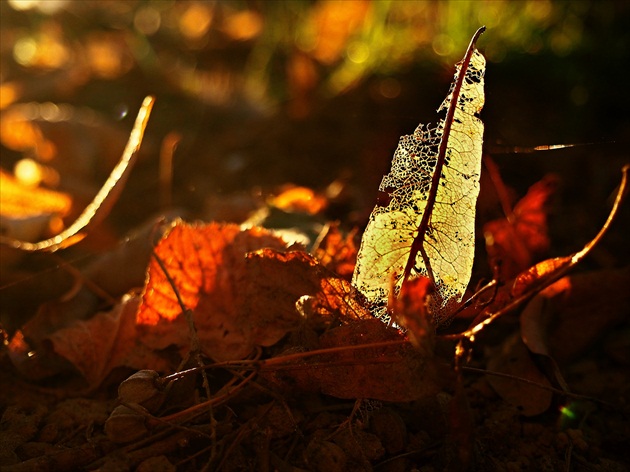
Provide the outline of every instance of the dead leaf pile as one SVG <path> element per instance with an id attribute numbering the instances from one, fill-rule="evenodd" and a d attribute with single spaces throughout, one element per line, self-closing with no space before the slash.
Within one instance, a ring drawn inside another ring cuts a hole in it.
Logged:
<path id="1" fill-rule="evenodd" d="M 474 117 L 481 107 L 484 63 L 473 42 L 444 105 L 448 109 L 455 139 L 440 151 L 439 135 L 449 136 L 443 120 L 435 129 L 420 129 L 400 142 L 393 169 L 380 188 L 391 200 L 376 206 L 361 250 L 357 250 L 357 231 L 341 223 L 316 221 L 332 203 L 325 195 L 305 187 L 286 185 L 243 224 L 153 218 L 117 247 L 78 267 L 63 261 L 64 279 L 32 299 L 37 314 L 0 331 L 5 339 L 0 376 L 3 385 L 0 430 L 0 465 L 5 471 L 108 470 L 326 471 L 485 470 L 570 470 L 574 462 L 596 470 L 622 470 L 628 431 L 625 376 L 609 377 L 583 358 L 592 348 L 606 353 L 605 362 L 628 365 L 629 267 L 606 267 L 571 273 L 598 245 L 618 216 L 630 169 L 627 165 L 609 217 L 598 234 L 577 253 L 548 258 L 550 202 L 560 179 L 549 176 L 534 184 L 512 210 L 503 202 L 506 217 L 483 224 L 488 282 L 480 281 L 470 299 L 462 298 L 473 268 L 474 211 L 458 227 L 458 217 L 474 210 L 481 159 L 481 122 Z M 308 220 L 308 230 L 320 232 L 310 247 L 287 243 L 280 232 L 251 222 L 269 222 L 272 211 L 280 211 L 291 229 Z M 48 217 L 67 213 L 69 196 L 45 193 L 51 208 L 35 204 Z M 10 275 L 24 287 L 21 301 L 41 287 L 28 270 Z M 28 127 L 25 135 L 40 152 L 53 149 L 37 129 Z M 322 63 L 335 59 L 337 46 L 319 44 L 314 52 Z M 616 383 L 615 395 L 597 398 L 604 380 Z M 127 159 L 135 158 L 140 139 L 131 139 Z M 1 138 L 20 149 L 28 144 L 4 134 Z M 1 174 L 3 207 L 10 182 Z M 433 221 L 418 209 L 435 205 Z M 430 310 L 439 305 L 449 316 L 437 317 Z M 542 438 L 535 448 L 523 438 Z M 467 183 L 449 189 L 453 178 Z M 143 131 L 149 114 L 139 115 Z M 473 88 L 456 97 L 456 88 Z M 377 317 L 387 311 L 390 323 Z M 350 29 L 339 36 L 345 43 Z"/>

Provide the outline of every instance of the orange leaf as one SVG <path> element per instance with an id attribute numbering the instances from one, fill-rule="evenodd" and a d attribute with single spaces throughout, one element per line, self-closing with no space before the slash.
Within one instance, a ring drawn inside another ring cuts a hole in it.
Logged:
<path id="1" fill-rule="evenodd" d="M 433 324 L 432 319 L 427 307 L 427 300 L 434 291 L 433 285 L 431 281 L 428 277 L 419 277 L 414 279 L 410 279 L 402 288 L 398 298 L 391 296 L 389 308 L 392 313 L 393 320 L 407 330 L 407 335 L 416 348 L 422 348 L 424 353 L 430 354 L 433 350 L 435 329 Z"/>
<path id="2" fill-rule="evenodd" d="M 344 237 L 339 229 L 338 224 L 332 224 L 328 228 L 324 236 L 320 241 L 314 255 L 326 268 L 336 273 L 347 280 L 351 280 L 354 271 L 356 260 L 358 250 L 354 242 L 356 230 L 352 231 Z"/>
<path id="3" fill-rule="evenodd" d="M 245 334 L 246 325 L 238 318 L 249 308 L 247 288 L 248 275 L 245 254 L 264 247 L 285 248 L 285 242 L 265 229 L 257 228 L 242 231 L 238 225 L 214 223 L 206 224 L 187 224 L 179 221 L 156 247 L 155 252 L 164 263 L 186 307 L 194 312 L 194 320 L 202 347 L 205 353 L 214 358 L 224 360 L 245 357 L 251 350 L 255 342 Z M 137 322 L 141 329 L 143 341 L 156 349 L 161 349 L 173 344 L 181 348 L 187 347 L 190 334 L 175 293 L 155 258 L 150 264 L 141 305 L 137 314 Z"/>
<path id="4" fill-rule="evenodd" d="M 548 204 L 558 185 L 558 179 L 554 176 L 550 175 L 533 185 L 515 207 L 513 214 L 506 218 L 492 221 L 484 225 L 484 232 L 490 264 L 494 267 L 500 261 L 500 280 L 508 280 L 529 266 L 548 250 L 550 242 L 547 233 L 547 218 Z"/>

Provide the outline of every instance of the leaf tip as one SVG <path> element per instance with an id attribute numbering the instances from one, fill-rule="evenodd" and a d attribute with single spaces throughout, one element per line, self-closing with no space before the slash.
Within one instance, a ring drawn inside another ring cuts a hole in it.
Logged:
<path id="1" fill-rule="evenodd" d="M 473 36 L 473 37 L 470 44 L 475 45 L 477 40 L 481 34 L 483 34 L 486 30 L 486 26 L 484 25 L 479 28 L 478 29 Z"/>

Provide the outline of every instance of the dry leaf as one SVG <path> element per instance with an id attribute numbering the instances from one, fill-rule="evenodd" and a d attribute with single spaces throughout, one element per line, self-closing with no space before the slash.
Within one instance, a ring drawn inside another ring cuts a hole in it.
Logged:
<path id="1" fill-rule="evenodd" d="M 630 284 L 630 269 L 605 270 L 574 275 L 562 278 L 535 296 L 525 308 L 520 318 L 522 339 L 532 352 L 550 357 L 562 364 L 574 358 L 608 330 L 628 319 L 630 312 L 630 293 L 627 289 Z"/>
<path id="2" fill-rule="evenodd" d="M 363 306 L 360 296 L 348 281 L 340 278 L 323 267 L 310 255 L 301 251 L 280 252 L 272 249 L 265 249 L 247 254 L 248 284 L 246 289 L 247 297 L 247 308 L 239 318 L 239 324 L 243 325 L 255 344 L 266 346 L 274 344 L 288 331 L 297 327 L 302 323 L 312 326 L 328 326 L 336 322 L 345 323 L 359 319 L 372 319 L 371 314 Z M 295 318 L 298 312 L 307 319 Z"/>
<path id="3" fill-rule="evenodd" d="M 554 176 L 548 176 L 532 186 L 515 207 L 513 213 L 506 218 L 492 221 L 484 225 L 484 234 L 490 265 L 493 267 L 498 266 L 500 270 L 499 276 L 500 280 L 508 280 L 527 268 L 539 257 L 547 251 L 550 243 L 547 233 L 547 218 L 548 204 L 558 185 L 558 179 Z"/>
<path id="4" fill-rule="evenodd" d="M 389 327 L 376 318 L 353 321 L 342 326 L 325 331 L 319 338 L 319 349 L 340 348 L 332 352 L 308 356 L 302 359 L 288 361 L 279 366 L 275 362 L 272 369 L 263 366 L 261 370 L 270 381 L 294 389 L 313 392 L 318 391 L 339 398 L 355 399 L 360 398 L 369 398 L 395 402 L 410 401 L 437 394 L 450 379 L 452 372 L 447 366 L 440 367 L 435 359 L 423 356 L 407 342 L 405 336 L 395 328 Z M 358 349 L 352 348 L 360 345 L 393 341 L 392 345 L 378 346 Z M 282 361 L 281 356 L 274 360 Z"/>
<path id="5" fill-rule="evenodd" d="M 90 387 L 97 387 L 114 368 L 125 367 L 139 370 L 148 369 L 165 372 L 175 367 L 157 352 L 139 342 L 135 321 L 135 315 L 140 302 L 139 297 L 127 297 L 110 311 L 99 313 L 87 321 L 78 321 L 67 327 L 57 331 L 48 337 L 56 353 L 71 362 L 87 381 Z"/>
<path id="6" fill-rule="evenodd" d="M 334 223 L 327 226 L 323 231 L 324 234 L 318 238 L 314 254 L 324 267 L 336 273 L 347 280 L 351 280 L 355 267 L 357 255 L 357 248 L 354 242 L 356 231 L 352 231 L 344 237 L 339 228 L 338 224 Z"/>
<path id="7" fill-rule="evenodd" d="M 387 317 L 385 309 L 394 277 L 394 293 L 398 293 L 403 283 L 411 276 L 425 276 L 432 280 L 437 291 L 432 308 L 433 314 L 437 319 L 447 317 L 450 305 L 460 301 L 470 280 L 474 251 L 475 204 L 479 191 L 479 179 L 481 167 L 483 123 L 477 116 L 484 104 L 484 83 L 485 59 L 475 47 L 475 41 L 485 28 L 481 28 L 472 39 L 464 58 L 458 65 L 449 94 L 437 111 L 446 111 L 446 117 L 434 127 L 419 125 L 412 136 L 403 136 L 395 152 L 390 173 L 384 176 L 380 186 L 381 201 L 375 206 L 363 236 L 352 281 L 374 306 L 375 314 L 380 317 Z"/>
<path id="8" fill-rule="evenodd" d="M 279 249 L 285 248 L 285 243 L 269 231 L 259 228 L 253 228 L 243 231 L 236 225 L 215 223 L 190 225 L 179 221 L 155 248 L 156 255 L 163 261 L 170 276 L 174 282 L 185 306 L 192 311 L 202 348 L 207 355 L 216 359 L 238 359 L 247 356 L 254 345 L 253 339 L 247 339 L 244 331 L 248 326 L 239 325 L 238 318 L 248 307 L 246 288 L 248 278 L 245 255 L 249 252 L 268 247 Z M 190 333 L 174 291 L 155 258 L 150 264 L 141 304 L 137 316 L 137 322 L 141 327 L 144 342 L 158 350 L 173 345 L 187 350 Z"/>
<path id="9" fill-rule="evenodd" d="M 418 277 L 410 281 L 402 287 L 399 297 L 390 299 L 390 312 L 395 323 L 407 330 L 407 335 L 414 346 L 427 355 L 431 354 L 434 346 L 435 330 L 428 308 L 428 302 L 433 292 L 433 287 L 431 281 L 425 277 Z"/>
<path id="10" fill-rule="evenodd" d="M 504 342 L 500 350 L 493 355 L 488 363 L 488 370 L 511 375 L 518 378 L 523 378 L 549 387 L 549 381 L 532 360 L 530 353 L 517 334 Z M 517 407 L 524 416 L 534 416 L 545 412 L 550 406 L 553 395 L 551 391 L 513 379 L 498 376 L 488 375 L 487 380 L 496 392 L 506 401 Z"/>

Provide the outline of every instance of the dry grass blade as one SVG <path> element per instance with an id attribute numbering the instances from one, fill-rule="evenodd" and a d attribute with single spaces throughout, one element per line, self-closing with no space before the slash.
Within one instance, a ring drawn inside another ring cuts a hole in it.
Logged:
<path id="1" fill-rule="evenodd" d="M 23 251 L 32 252 L 44 251 L 53 252 L 73 245 L 85 237 L 87 227 L 101 221 L 109 212 L 121 193 L 127 178 L 135 163 L 145 130 L 155 99 L 151 96 L 147 96 L 144 100 L 140 109 L 121 159 L 112 171 L 109 177 L 91 202 L 74 222 L 68 228 L 57 235 L 48 239 L 34 243 L 7 237 L 0 235 L 0 243 Z"/>

